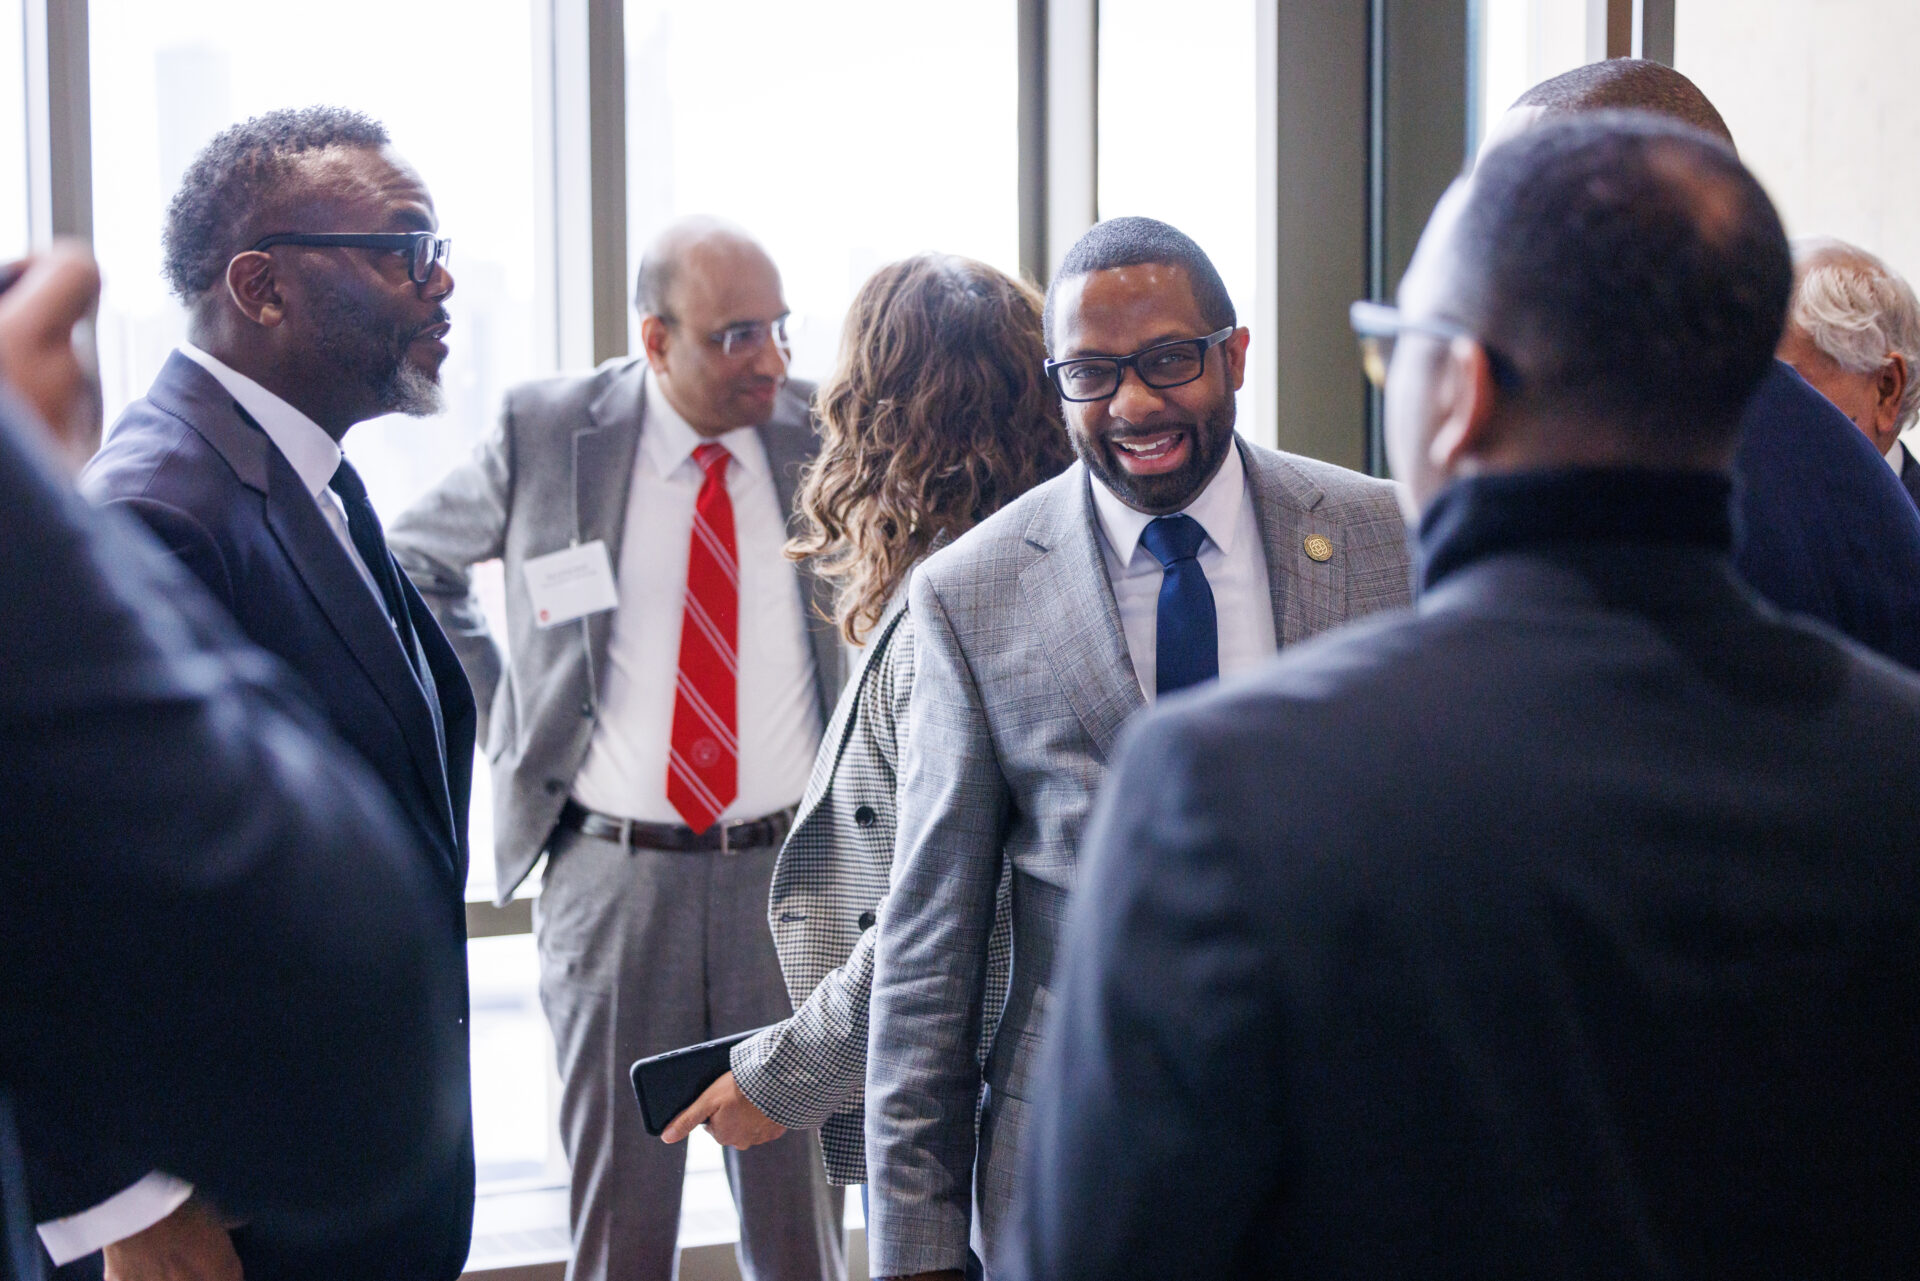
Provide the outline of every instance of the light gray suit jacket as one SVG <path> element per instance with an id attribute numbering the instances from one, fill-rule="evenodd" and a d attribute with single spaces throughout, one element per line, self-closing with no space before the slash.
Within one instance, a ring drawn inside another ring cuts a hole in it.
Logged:
<path id="1" fill-rule="evenodd" d="M 1055 943 L 1073 882 L 1079 838 L 1122 723 L 1144 706 L 1105 563 L 1085 467 L 1079 464 L 1018 500 L 922 566 L 911 587 L 917 666 L 902 768 L 893 889 L 881 909 L 872 1002 L 867 1092 L 870 1268 L 875 1277 L 961 1267 L 966 1257 L 976 1178 L 988 1264 L 1011 1207 L 1026 1108 L 1025 1091 L 1047 1010 Z M 1275 636 L 1288 645 L 1360 615 L 1410 603 L 1406 531 L 1391 483 L 1241 442 L 1268 569 Z M 987 946 L 1002 865 L 1012 870 L 1013 964 L 1009 994 L 984 1072 L 986 1094 L 976 1141 L 975 1108 L 983 1076 L 971 1051 L 983 1022 Z M 1316 562 L 1305 545 L 1316 534 L 1332 543 L 1331 558 Z"/>
<path id="2" fill-rule="evenodd" d="M 914 674 L 913 632 L 904 590 L 872 633 L 829 725 L 795 821 L 774 866 L 768 917 L 796 1014 L 736 1046 L 730 1059 L 740 1090 L 770 1118 L 791 1129 L 818 1128 L 829 1181 L 843 1186 L 866 1182 L 864 1092 L 877 912 L 888 889 L 894 848 L 899 757 Z M 1011 932 L 1007 887 L 1003 881 L 987 964 L 987 1016 L 977 1054 L 983 1065 L 1007 983 Z"/>
<path id="3" fill-rule="evenodd" d="M 536 626 L 525 584 L 525 560 L 596 539 L 605 540 L 616 576 L 642 417 L 645 361 L 611 360 L 590 374 L 531 382 L 508 391 L 498 429 L 455 471 L 389 526 L 388 544 L 441 623 L 473 685 L 494 780 L 497 899 L 504 904 L 545 848 L 593 735 L 614 610 L 546 630 Z M 759 431 L 783 506 L 790 511 L 801 468 L 818 449 L 809 409 L 812 384 L 790 380 L 780 392 L 773 419 Z M 795 573 L 815 661 L 822 725 L 838 697 L 844 664 L 818 580 L 802 565 Z M 500 656 L 471 587 L 471 565 L 494 558 L 504 559 L 510 666 L 503 674 Z M 680 610 L 677 598 L 658 607 Z"/>

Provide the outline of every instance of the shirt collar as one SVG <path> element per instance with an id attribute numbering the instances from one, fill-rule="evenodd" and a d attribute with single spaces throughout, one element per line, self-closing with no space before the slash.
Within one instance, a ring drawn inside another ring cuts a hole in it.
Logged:
<path id="1" fill-rule="evenodd" d="M 1902 443 L 1897 437 L 1884 456 L 1897 477 L 1902 474 L 1906 451 Z"/>
<path id="2" fill-rule="evenodd" d="M 316 499 L 325 491 L 343 459 L 341 448 L 316 422 L 282 398 L 189 342 L 180 344 L 178 351 L 210 373 L 267 435 Z"/>
<path id="3" fill-rule="evenodd" d="M 724 445 L 732 456 L 729 471 L 741 470 L 752 472 L 761 453 L 747 447 L 747 439 L 753 436 L 756 429 L 750 426 L 733 429 L 711 438 L 700 435 L 660 390 L 649 369 L 644 376 L 646 384 L 642 416 L 642 446 L 658 474 L 668 476 L 683 465 L 689 465 L 695 449 L 710 441 Z"/>
<path id="4" fill-rule="evenodd" d="M 1181 511 L 1201 525 L 1207 536 L 1224 555 L 1231 555 L 1240 523 L 1239 517 L 1246 499 L 1245 472 L 1236 434 L 1218 471 L 1197 496 Z M 1155 517 L 1128 506 L 1095 475 L 1090 486 L 1101 531 L 1122 565 L 1131 563 L 1144 530 Z"/>

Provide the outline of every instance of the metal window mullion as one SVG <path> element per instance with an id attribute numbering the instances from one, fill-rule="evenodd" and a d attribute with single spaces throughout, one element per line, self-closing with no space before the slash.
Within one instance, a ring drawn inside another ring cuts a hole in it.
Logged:
<path id="1" fill-rule="evenodd" d="M 57 235 L 93 240 L 88 14 L 86 0 L 26 0 L 24 7 L 25 76 L 28 171 L 29 242 L 38 247 Z"/>

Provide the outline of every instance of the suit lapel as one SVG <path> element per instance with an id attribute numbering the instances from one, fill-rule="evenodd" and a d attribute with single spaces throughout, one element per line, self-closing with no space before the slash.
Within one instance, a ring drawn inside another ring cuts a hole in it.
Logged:
<path id="1" fill-rule="evenodd" d="M 1325 493 L 1276 452 L 1239 441 L 1265 554 L 1276 639 L 1282 648 L 1334 626 L 1344 618 L 1346 592 L 1343 537 L 1340 527 L 1316 511 Z M 1332 553 L 1323 561 L 1310 554 L 1310 547 Z M 1325 539 L 1324 548 L 1315 538 Z"/>
<path id="2" fill-rule="evenodd" d="M 267 461 L 266 523 L 309 592 L 399 724 L 429 794 L 451 814 L 451 801 L 442 764 L 442 746 L 421 685 L 384 609 L 359 574 L 311 495 L 279 451 L 271 451 Z"/>
<path id="3" fill-rule="evenodd" d="M 572 454 L 574 489 L 574 542 L 581 544 L 604 540 L 617 584 L 624 528 L 643 415 L 645 362 L 637 359 L 620 371 L 588 408 L 589 426 L 574 432 Z M 615 610 L 605 610 L 582 619 L 592 672 L 604 672 Z"/>
<path id="4" fill-rule="evenodd" d="M 884 661 L 904 615 L 905 595 L 903 591 L 872 632 L 846 687 L 857 694 L 840 699 L 822 738 L 823 751 L 817 758 L 809 781 L 804 808 L 797 814 L 793 826 L 796 830 L 817 810 L 827 795 L 827 785 L 836 772 L 850 740 L 869 674 L 877 663 Z"/>
<path id="5" fill-rule="evenodd" d="M 1122 724 L 1146 704 L 1128 650 L 1099 535 L 1085 467 L 1077 462 L 1052 488 L 1027 529 L 1027 540 L 1045 552 L 1019 574 L 1024 600 L 1068 700 L 1103 758 L 1109 754 Z"/>

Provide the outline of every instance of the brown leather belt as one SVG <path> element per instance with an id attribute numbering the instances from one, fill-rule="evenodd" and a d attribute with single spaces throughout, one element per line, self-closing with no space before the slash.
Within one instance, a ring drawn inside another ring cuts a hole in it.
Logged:
<path id="1" fill-rule="evenodd" d="M 794 806 L 757 819 L 722 822 L 698 834 L 685 825 L 642 822 L 609 816 L 587 809 L 569 798 L 560 813 L 558 827 L 631 848 L 676 852 L 715 852 L 726 854 L 780 845 L 789 829 L 796 811 Z"/>

